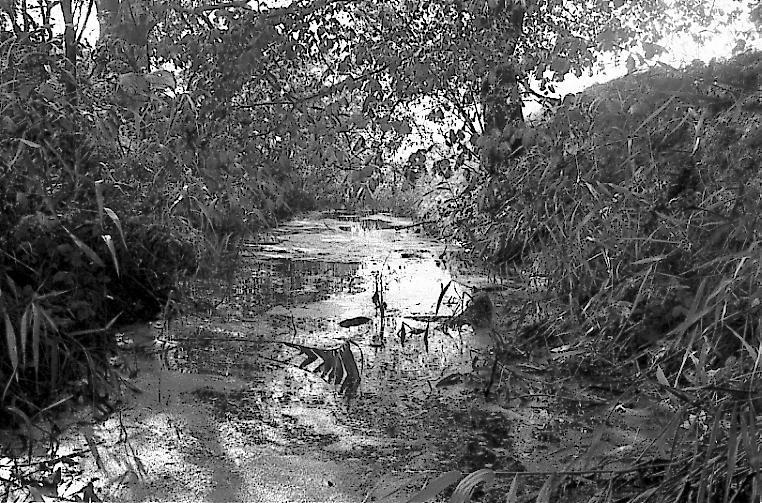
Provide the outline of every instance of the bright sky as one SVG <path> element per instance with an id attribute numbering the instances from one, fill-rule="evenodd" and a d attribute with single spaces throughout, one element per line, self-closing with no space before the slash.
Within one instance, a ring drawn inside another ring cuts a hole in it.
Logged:
<path id="1" fill-rule="evenodd" d="M 744 22 L 732 27 L 703 33 L 705 40 L 701 43 L 696 42 L 689 34 L 673 35 L 664 38 L 660 43 L 668 53 L 655 57 L 648 66 L 661 62 L 676 67 L 682 67 L 697 59 L 706 62 L 714 59 L 728 58 L 732 56 L 736 41 L 742 31 L 751 29 L 750 23 Z M 608 81 L 626 75 L 627 71 L 625 62 L 626 55 L 618 66 L 612 60 L 607 64 L 608 70 L 591 77 L 585 76 L 578 78 L 571 74 L 567 75 L 563 83 L 555 87 L 561 95 L 581 90 L 591 85 Z M 762 50 L 762 41 L 759 37 L 755 40 L 747 41 L 747 49 L 753 49 Z M 716 0 L 717 4 L 726 4 L 733 0 Z"/>

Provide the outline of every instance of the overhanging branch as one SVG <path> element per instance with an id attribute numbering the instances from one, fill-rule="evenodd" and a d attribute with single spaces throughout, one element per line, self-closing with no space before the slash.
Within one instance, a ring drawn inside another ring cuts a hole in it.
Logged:
<path id="1" fill-rule="evenodd" d="M 348 81 L 359 82 L 366 80 L 388 69 L 387 64 L 377 69 L 356 77 L 351 76 L 339 83 L 325 87 L 307 95 L 285 99 L 259 102 L 241 105 L 237 108 L 253 108 L 277 105 L 296 105 L 319 98 L 331 95 L 332 93 L 340 91 L 347 87 Z"/>

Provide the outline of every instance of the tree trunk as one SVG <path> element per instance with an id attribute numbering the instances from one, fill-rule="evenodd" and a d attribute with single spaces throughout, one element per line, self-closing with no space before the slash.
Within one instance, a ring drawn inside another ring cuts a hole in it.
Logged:
<path id="1" fill-rule="evenodd" d="M 73 201 L 78 198 L 80 187 L 79 133 L 78 116 L 76 112 L 78 105 L 77 60 L 77 44 L 72 5 L 72 0 L 61 0 L 62 16 L 65 24 L 64 33 L 64 64 L 62 78 L 64 84 L 67 107 L 71 110 L 70 114 L 71 120 L 69 124 L 69 130 L 65 132 L 62 156 L 63 162 L 69 165 L 72 186 L 71 190 Z"/>
<path id="2" fill-rule="evenodd" d="M 516 130 L 520 130 L 524 121 L 522 109 L 523 103 L 520 93 L 515 67 L 512 60 L 522 30 L 525 10 L 525 4 L 517 0 L 503 0 L 495 6 L 493 23 L 504 26 L 504 50 L 505 60 L 493 68 L 482 81 L 480 92 L 484 121 L 484 133 L 488 140 L 483 144 L 481 165 L 489 173 L 498 173 L 500 166 L 507 158 L 517 154 L 521 148 L 520 136 L 517 140 Z"/>

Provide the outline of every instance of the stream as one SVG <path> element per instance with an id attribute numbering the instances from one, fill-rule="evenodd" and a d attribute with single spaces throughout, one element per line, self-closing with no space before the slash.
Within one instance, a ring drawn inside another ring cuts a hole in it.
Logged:
<path id="1" fill-rule="evenodd" d="M 108 501 L 403 502 L 428 481 L 449 469 L 466 473 L 483 468 L 507 472 L 563 468 L 578 457 L 593 429 L 589 416 L 606 402 L 584 394 L 581 386 L 568 387 L 573 404 L 565 408 L 545 397 L 548 385 L 531 376 L 538 364 L 525 363 L 512 368 L 524 384 L 512 398 L 506 390 L 509 379 L 493 388 L 499 399 L 485 398 L 485 388 L 493 369 L 494 345 L 489 328 L 441 327 L 441 317 L 460 313 L 476 289 L 488 290 L 499 314 L 517 302 L 510 282 L 460 259 L 463 250 L 425 237 L 411 222 L 383 215 L 367 216 L 312 214 L 283 224 L 256 240 L 246 241 L 228 280 L 190 284 L 191 297 L 205 299 L 200 309 L 169 321 L 131 326 L 120 332 L 122 372 L 131 376 L 121 409 L 97 424 L 82 417 L 61 441 L 61 450 L 88 447 L 94 455 L 84 461 L 83 471 L 95 478 L 98 495 Z M 297 348 L 338 348 L 348 340 L 362 380 L 350 396 L 312 371 L 320 360 L 300 369 L 306 355 Z M 615 449 L 633 435 L 633 425 L 623 423 L 609 429 L 601 452 Z M 503 501 L 512 476 L 474 494 L 472 501 Z M 640 436 L 659 427 L 648 413 L 636 427 Z M 343 322 L 355 318 L 355 327 Z"/>

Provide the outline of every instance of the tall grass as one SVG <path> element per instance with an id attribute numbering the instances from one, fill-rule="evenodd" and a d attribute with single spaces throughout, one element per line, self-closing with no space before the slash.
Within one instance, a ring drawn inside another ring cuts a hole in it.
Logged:
<path id="1" fill-rule="evenodd" d="M 758 501 L 762 479 L 759 469 L 762 331 L 762 283 L 760 275 L 760 216 L 762 208 L 762 134 L 759 125 L 759 94 L 762 54 L 752 52 L 725 63 L 697 64 L 683 71 L 658 69 L 620 79 L 566 99 L 547 119 L 524 130 L 525 156 L 505 162 L 496 173 L 462 174 L 467 183 L 428 207 L 426 218 L 443 222 L 492 260 L 512 264 L 534 282 L 555 322 L 543 326 L 546 338 L 585 347 L 589 364 L 575 366 L 604 372 L 625 370 L 639 378 L 658 382 L 665 397 L 678 398 L 680 421 L 691 417 L 695 433 L 693 444 L 680 449 L 664 480 L 636 501 Z"/>

